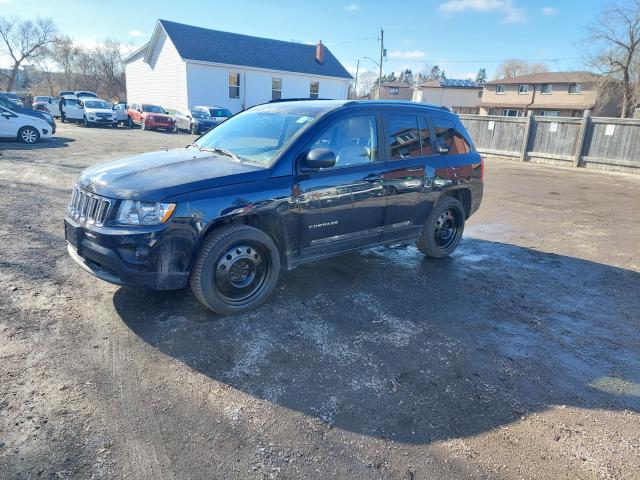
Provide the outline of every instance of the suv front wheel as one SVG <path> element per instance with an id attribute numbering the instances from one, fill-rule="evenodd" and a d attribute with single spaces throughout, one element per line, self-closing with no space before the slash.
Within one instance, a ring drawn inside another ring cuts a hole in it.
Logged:
<path id="1" fill-rule="evenodd" d="M 265 232 L 247 225 L 228 225 L 215 230 L 208 234 L 204 240 L 191 274 L 191 288 L 198 299 L 206 306 L 219 314 L 228 315 L 240 313 L 256 307 L 266 301 L 276 285 L 280 269 L 280 259 L 278 250 L 274 242 Z"/>
<path id="2" fill-rule="evenodd" d="M 455 250 L 459 243 L 463 233 L 465 221 L 465 211 L 463 206 L 456 198 L 445 196 L 439 200 L 423 227 L 420 237 L 416 243 L 418 249 L 424 254 L 430 257 L 439 259 L 447 257 Z"/>

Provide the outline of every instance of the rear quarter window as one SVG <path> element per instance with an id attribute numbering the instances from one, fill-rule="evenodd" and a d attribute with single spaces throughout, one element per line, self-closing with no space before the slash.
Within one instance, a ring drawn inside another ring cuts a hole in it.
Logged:
<path id="1" fill-rule="evenodd" d="M 456 123 L 450 120 L 436 117 L 432 117 L 435 134 L 435 138 L 436 144 L 445 144 L 449 149 L 447 154 L 452 155 L 469 153 L 471 151 L 471 147 L 462 134 L 457 128 Z"/>

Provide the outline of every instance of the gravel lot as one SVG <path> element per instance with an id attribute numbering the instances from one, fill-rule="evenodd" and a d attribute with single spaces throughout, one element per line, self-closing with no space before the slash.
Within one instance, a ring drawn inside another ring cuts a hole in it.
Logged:
<path id="1" fill-rule="evenodd" d="M 426 261 L 412 245 L 375 249 L 307 265 L 282 275 L 274 297 L 259 310 L 234 318 L 221 318 L 203 309 L 188 290 L 160 293 L 135 291 L 106 284 L 81 271 L 66 255 L 62 219 L 74 179 L 86 165 L 139 152 L 184 146 L 193 136 L 119 129 L 89 129 L 63 124 L 54 140 L 31 147 L 0 141 L 0 238 L 4 246 L 0 269 L 0 479 L 45 478 L 195 478 L 445 478 L 552 479 L 640 478 L 640 177 L 489 160 L 483 206 L 468 224 L 462 245 L 450 260 Z"/>

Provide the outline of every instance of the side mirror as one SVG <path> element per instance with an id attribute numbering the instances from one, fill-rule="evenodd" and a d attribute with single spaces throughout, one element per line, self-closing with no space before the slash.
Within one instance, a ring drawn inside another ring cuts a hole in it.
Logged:
<path id="1" fill-rule="evenodd" d="M 316 170 L 324 168 L 329 168 L 334 166 L 336 162 L 336 157 L 335 153 L 331 150 L 324 148 L 316 148 L 307 153 L 303 160 L 303 164 L 306 168 Z"/>

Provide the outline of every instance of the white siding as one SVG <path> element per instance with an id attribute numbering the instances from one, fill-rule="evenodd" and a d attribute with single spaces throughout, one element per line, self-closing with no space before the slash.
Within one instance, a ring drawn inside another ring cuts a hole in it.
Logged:
<path id="1" fill-rule="evenodd" d="M 323 77 L 316 77 L 300 74 L 271 72 L 258 70 L 202 64 L 187 62 L 188 102 L 189 108 L 198 105 L 212 105 L 226 107 L 234 113 L 258 104 L 270 101 L 271 97 L 272 77 L 282 78 L 282 98 L 309 98 L 311 81 L 320 82 L 319 98 L 346 99 L 348 79 L 335 79 Z M 228 76 L 230 72 L 240 73 L 241 78 L 240 99 L 229 99 Z"/>
<path id="2" fill-rule="evenodd" d="M 186 64 L 181 58 L 173 44 L 164 31 L 160 28 L 155 48 L 151 54 L 149 64 L 144 63 L 144 51 L 125 65 L 128 102 L 146 102 L 156 104 L 168 108 L 183 110 L 187 108 L 186 73 Z"/>

